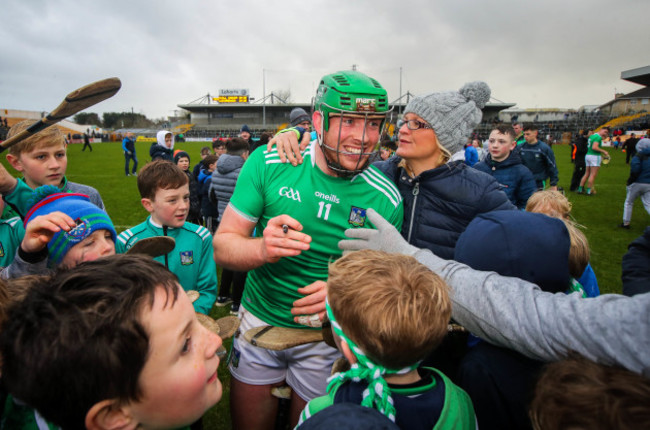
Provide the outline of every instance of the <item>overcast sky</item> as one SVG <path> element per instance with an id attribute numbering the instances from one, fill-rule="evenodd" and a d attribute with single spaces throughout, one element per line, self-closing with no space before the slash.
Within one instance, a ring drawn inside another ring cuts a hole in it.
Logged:
<path id="1" fill-rule="evenodd" d="M 185 104 L 209 93 L 217 96 L 219 89 L 248 88 L 252 97 L 262 99 L 264 80 L 267 92 L 290 89 L 293 102 L 310 102 L 320 77 L 328 73 L 353 67 L 378 79 L 387 89 L 391 102 L 400 96 L 400 66 L 402 93 L 422 94 L 434 91 L 457 90 L 467 81 L 482 80 L 491 85 L 493 100 L 515 103 L 521 108 L 550 107 L 571 108 L 604 103 L 613 98 L 614 92 L 630 92 L 642 87 L 619 79 L 621 71 L 650 65 L 650 0 L 545 0 L 541 1 L 439 0 L 406 1 L 390 0 L 273 0 L 159 0 L 155 1 L 123 0 L 3 0 L 0 9 L 0 108 L 51 111 L 69 91 L 99 79 L 116 76 L 122 80 L 121 92 L 86 112 L 133 111 L 155 118 L 172 115 L 178 104 Z"/>

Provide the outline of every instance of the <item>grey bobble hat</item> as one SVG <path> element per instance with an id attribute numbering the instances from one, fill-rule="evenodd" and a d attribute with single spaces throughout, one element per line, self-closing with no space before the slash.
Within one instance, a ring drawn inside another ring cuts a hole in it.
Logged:
<path id="1" fill-rule="evenodd" d="M 305 110 L 301 108 L 298 107 L 293 109 L 290 113 L 290 124 L 292 127 L 296 126 L 302 122 L 307 121 L 311 123 L 311 119 Z"/>
<path id="2" fill-rule="evenodd" d="M 433 93 L 413 98 L 406 106 L 404 114 L 411 112 L 419 116 L 432 126 L 440 144 L 452 154 L 461 150 L 474 129 L 480 122 L 482 118 L 482 109 L 489 100 L 491 91 L 486 83 L 478 81 L 465 84 L 458 92 L 453 91 Z"/>

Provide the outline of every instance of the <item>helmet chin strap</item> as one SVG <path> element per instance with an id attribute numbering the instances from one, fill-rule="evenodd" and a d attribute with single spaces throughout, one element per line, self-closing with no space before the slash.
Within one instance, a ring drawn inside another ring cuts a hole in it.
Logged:
<path id="1" fill-rule="evenodd" d="M 361 165 L 361 157 L 366 156 L 370 156 L 373 152 L 363 152 L 366 146 L 363 144 L 365 137 L 365 123 L 361 140 L 361 153 L 357 153 L 346 151 L 341 148 L 340 147 L 342 127 L 342 122 L 339 122 L 339 128 L 336 149 L 324 143 L 324 134 L 323 129 L 324 125 L 324 121 L 321 121 L 321 126 L 319 132 L 317 132 L 317 141 L 322 151 L 328 168 L 334 172 L 339 177 L 351 177 L 363 172 L 369 166 L 369 158 L 367 157 Z M 340 154 L 347 155 L 351 155 L 360 156 L 354 169 L 351 170 L 344 167 L 340 162 Z M 328 149 L 336 154 L 336 160 L 331 159 L 326 149 Z M 321 111 L 321 115 L 326 114 Z M 367 121 L 367 114 L 366 117 L 364 121 Z"/>

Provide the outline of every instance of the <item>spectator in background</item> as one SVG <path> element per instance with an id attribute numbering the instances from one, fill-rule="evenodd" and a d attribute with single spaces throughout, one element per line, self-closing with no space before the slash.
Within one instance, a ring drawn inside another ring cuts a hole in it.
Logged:
<path id="1" fill-rule="evenodd" d="M 149 151 L 153 162 L 154 161 L 160 159 L 168 161 L 173 162 L 173 157 L 172 153 L 174 145 L 174 136 L 172 132 L 165 130 L 159 130 L 156 137 L 157 141 L 152 143 Z"/>
<path id="2" fill-rule="evenodd" d="M 385 139 L 380 142 L 380 158 L 385 161 L 394 155 L 397 149 L 397 146 L 395 142 L 389 139 Z"/>
<path id="3" fill-rule="evenodd" d="M 188 176 L 190 196 L 189 195 L 190 204 L 187 221 L 194 224 L 202 225 L 201 220 L 201 202 L 197 180 L 189 170 L 190 162 L 190 157 L 188 153 L 182 150 L 176 150 L 174 154 L 174 163 Z"/>
<path id="4" fill-rule="evenodd" d="M 305 110 L 299 107 L 292 109 L 290 116 L 290 126 L 294 127 L 298 126 L 304 128 L 308 133 L 311 129 L 311 120 L 309 116 Z"/>
<path id="5" fill-rule="evenodd" d="M 630 159 L 635 155 L 636 151 L 636 144 L 637 144 L 639 140 L 636 136 L 635 133 L 631 133 L 630 137 L 623 143 L 623 149 L 625 150 L 626 154 L 626 164 L 630 164 Z"/>
<path id="6" fill-rule="evenodd" d="M 90 137 L 88 133 L 84 133 L 83 137 L 84 141 L 84 145 L 83 146 L 82 151 L 86 151 L 85 150 L 87 146 L 90 150 L 91 153 L 93 151 L 90 142 Z"/>
<path id="7" fill-rule="evenodd" d="M 518 146 L 521 158 L 524 165 L 530 169 L 533 174 L 538 189 L 544 189 L 547 178 L 550 179 L 550 188 L 557 191 L 558 177 L 558 172 L 553 151 L 546 143 L 538 140 L 538 128 L 534 125 L 529 125 L 524 128 L 524 137 L 526 142 Z"/>
<path id="8" fill-rule="evenodd" d="M 225 211 L 234 191 L 238 176 L 245 162 L 249 155 L 249 144 L 240 138 L 232 138 L 226 145 L 227 152 L 218 159 L 216 168 L 213 172 L 209 189 L 210 194 L 214 193 L 218 202 L 218 222 L 221 222 L 221 217 Z M 222 270 L 221 281 L 219 288 L 218 296 L 215 304 L 218 306 L 224 306 L 231 302 L 231 313 L 235 315 L 238 314 L 247 274 L 247 271 L 236 271 L 230 270 L 224 267 Z"/>
<path id="9" fill-rule="evenodd" d="M 216 199 L 210 197 L 210 189 L 212 174 L 216 167 L 217 161 L 219 157 L 211 154 L 205 157 L 202 161 L 202 168 L 199 174 L 198 180 L 199 186 L 199 191 L 201 203 L 201 215 L 203 219 L 203 224 L 213 235 L 216 230 L 219 223 L 218 219 L 219 213 Z"/>
<path id="10" fill-rule="evenodd" d="M 125 176 L 137 176 L 137 170 L 138 162 L 136 154 L 135 143 L 135 137 L 133 132 L 127 132 L 122 142 L 122 148 L 124 152 L 125 160 Z M 133 160 L 133 166 L 130 174 L 129 171 L 130 160 Z"/>
<path id="11" fill-rule="evenodd" d="M 479 157 L 477 149 L 474 145 L 471 139 L 465 146 L 465 164 L 472 167 L 479 161 Z"/>
<path id="12" fill-rule="evenodd" d="M 214 138 L 212 145 L 212 149 L 214 153 L 218 157 L 226 152 L 225 145 L 226 145 L 226 141 L 216 138 L 215 140 Z"/>
<path id="13" fill-rule="evenodd" d="M 194 166 L 192 170 L 192 174 L 197 182 L 198 180 L 198 176 L 202 167 L 202 163 L 201 161 L 208 155 L 212 154 L 212 152 L 209 147 L 206 146 L 201 148 L 200 154 L 201 160 Z"/>
<path id="14" fill-rule="evenodd" d="M 585 158 L 588 147 L 588 140 L 589 132 L 581 129 L 574 143 L 573 159 L 574 165 L 574 170 L 571 181 L 570 187 L 570 191 L 576 191 L 579 187 L 581 178 L 583 177 L 586 169 Z"/>
<path id="15" fill-rule="evenodd" d="M 502 125 L 493 129 L 489 137 L 489 152 L 484 161 L 478 163 L 473 167 L 492 176 L 498 181 L 501 188 L 506 194 L 512 203 L 519 209 L 524 209 L 529 198 L 536 190 L 536 185 L 530 170 L 522 164 L 518 151 L 513 151 L 516 147 L 514 130 L 510 126 Z"/>
<path id="16" fill-rule="evenodd" d="M 515 133 L 515 141 L 517 145 L 522 145 L 525 141 L 525 139 L 523 133 L 523 128 L 522 124 L 518 122 L 514 122 L 512 125 L 513 129 Z"/>
<path id="17" fill-rule="evenodd" d="M 641 197 L 645 209 L 650 215 L 650 139 L 644 137 L 636 144 L 636 154 L 632 159 L 630 165 L 630 175 L 627 182 L 627 192 L 624 205 L 623 222 L 618 226 L 629 230 L 634 203 L 637 198 Z"/>

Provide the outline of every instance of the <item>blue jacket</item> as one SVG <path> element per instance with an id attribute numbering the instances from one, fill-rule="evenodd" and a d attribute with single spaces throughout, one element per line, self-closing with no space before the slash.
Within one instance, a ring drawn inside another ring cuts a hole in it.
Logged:
<path id="1" fill-rule="evenodd" d="M 211 202 L 209 197 L 212 173 L 206 169 L 201 169 L 198 179 L 199 189 L 199 193 L 201 196 L 201 216 L 206 217 L 219 218 L 219 211 L 216 205 Z"/>
<path id="2" fill-rule="evenodd" d="M 525 209 L 528 198 L 536 191 L 537 187 L 532 174 L 528 168 L 523 165 L 520 157 L 518 151 L 512 151 L 509 157 L 501 162 L 493 161 L 490 154 L 487 155 L 485 161 L 477 163 L 473 167 L 478 170 L 491 175 L 497 180 L 501 188 L 506 194 L 512 203 L 520 209 Z"/>
<path id="3" fill-rule="evenodd" d="M 404 202 L 404 219 L 402 234 L 407 241 L 417 247 L 430 249 L 438 256 L 445 259 L 453 259 L 455 246 L 459 236 L 477 215 L 495 210 L 516 209 L 504 192 L 499 189 L 499 185 L 495 179 L 466 165 L 461 161 L 454 161 L 424 172 L 415 178 L 411 178 L 402 167 L 397 166 L 401 161 L 401 157 L 395 156 L 387 160 L 373 164 L 391 179 L 398 186 Z"/>
<path id="4" fill-rule="evenodd" d="M 129 152 L 133 155 L 135 155 L 135 141 L 127 137 L 125 137 L 122 142 L 122 147 L 125 152 Z"/>
<path id="5" fill-rule="evenodd" d="M 630 162 L 630 175 L 636 179 L 632 182 L 643 183 L 650 183 L 650 148 L 646 148 L 637 152 Z"/>
<path id="6" fill-rule="evenodd" d="M 546 180 L 546 178 L 550 178 L 550 185 L 555 187 L 558 183 L 558 171 L 553 150 L 545 142 L 540 141 L 532 145 L 526 142 L 520 145 L 516 148 L 519 152 L 523 164 L 530 169 L 535 180 L 539 186 L 541 182 Z"/>
<path id="7" fill-rule="evenodd" d="M 479 157 L 477 149 L 473 146 L 472 145 L 468 145 L 465 149 L 464 154 L 465 152 L 465 164 L 471 167 L 475 165 L 479 160 Z"/>

